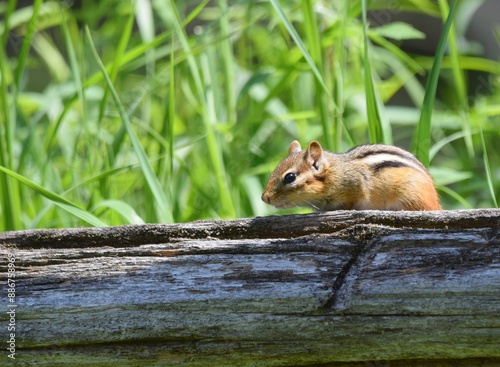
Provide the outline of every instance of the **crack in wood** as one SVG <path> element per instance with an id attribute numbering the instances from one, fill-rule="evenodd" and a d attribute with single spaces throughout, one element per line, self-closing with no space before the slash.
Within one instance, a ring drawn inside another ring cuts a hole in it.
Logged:
<path id="1" fill-rule="evenodd" d="M 369 250 L 372 236 L 368 235 L 364 231 L 365 226 L 361 225 L 360 226 L 356 226 L 349 230 L 351 234 L 351 238 L 357 238 L 357 244 L 351 252 L 351 257 L 345 264 L 337 275 L 332 287 L 332 293 L 331 295 L 324 304 L 323 308 L 326 310 L 338 311 L 337 304 L 341 290 L 347 286 L 346 281 L 349 275 L 352 275 L 352 271 L 358 264 L 359 258 Z"/>

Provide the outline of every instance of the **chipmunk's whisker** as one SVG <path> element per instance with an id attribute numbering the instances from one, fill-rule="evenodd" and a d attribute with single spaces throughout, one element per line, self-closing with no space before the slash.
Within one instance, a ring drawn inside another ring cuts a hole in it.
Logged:
<path id="1" fill-rule="evenodd" d="M 308 204 L 315 210 L 320 211 L 320 209 L 318 205 L 316 205 L 311 201 L 310 201 L 306 200 L 308 201 L 304 201 Z"/>

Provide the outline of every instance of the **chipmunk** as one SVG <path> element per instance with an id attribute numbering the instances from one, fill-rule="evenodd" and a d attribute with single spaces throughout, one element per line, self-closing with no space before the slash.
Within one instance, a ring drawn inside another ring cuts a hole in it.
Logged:
<path id="1" fill-rule="evenodd" d="M 261 198 L 264 202 L 277 208 L 288 208 L 298 206 L 310 207 L 318 211 L 341 210 L 442 210 L 432 178 L 424 166 L 410 153 L 398 147 L 378 144 L 358 146 L 344 153 L 336 154 L 323 150 L 318 141 L 312 141 L 306 149 L 302 151 L 299 141 L 293 141 L 289 148 L 289 156 L 280 162 L 271 175 Z"/>

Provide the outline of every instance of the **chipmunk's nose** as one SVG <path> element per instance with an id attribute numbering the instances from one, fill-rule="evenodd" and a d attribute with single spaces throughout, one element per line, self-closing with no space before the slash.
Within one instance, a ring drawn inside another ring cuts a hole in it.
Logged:
<path id="1" fill-rule="evenodd" d="M 264 192 L 261 197 L 262 201 L 263 201 L 267 204 L 271 204 L 271 202 L 270 195 Z"/>

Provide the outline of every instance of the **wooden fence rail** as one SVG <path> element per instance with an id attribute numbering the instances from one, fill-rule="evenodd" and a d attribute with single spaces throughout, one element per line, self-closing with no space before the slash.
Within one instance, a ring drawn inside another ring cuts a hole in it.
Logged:
<path id="1" fill-rule="evenodd" d="M 14 320 L 15 360 L 9 357 L 9 343 L 5 343 L 1 365 L 52 366 L 369 366 L 500 366 L 500 210 L 410 212 L 345 211 L 224 221 L 207 221 L 169 225 L 151 225 L 6 232 L 0 234 L 4 312 L 0 313 L 1 333 L 4 343 L 12 337 L 6 327 Z M 15 279 L 15 299 L 9 304 L 7 279 Z"/>

